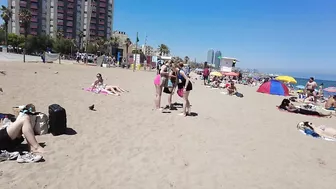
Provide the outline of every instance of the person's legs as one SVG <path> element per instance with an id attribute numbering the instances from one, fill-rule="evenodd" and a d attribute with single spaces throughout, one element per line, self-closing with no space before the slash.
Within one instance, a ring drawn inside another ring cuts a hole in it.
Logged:
<path id="1" fill-rule="evenodd" d="M 183 95 L 184 102 L 183 105 L 183 113 L 181 113 L 185 116 L 187 116 L 187 108 L 190 106 L 188 98 L 189 96 L 190 91 L 185 91 Z"/>
<path id="2" fill-rule="evenodd" d="M 13 140 L 19 137 L 23 134 L 28 143 L 29 147 L 30 145 L 30 150 L 34 152 L 43 152 L 43 149 L 36 140 L 34 132 L 33 127 L 30 122 L 30 118 L 28 115 L 24 115 L 9 126 L 5 129 L 7 129 L 8 136 Z"/>
<path id="3" fill-rule="evenodd" d="M 155 103 L 155 107 L 158 111 L 161 107 L 160 106 L 162 91 L 162 87 L 158 85 L 155 85 L 156 91 Z"/>
<path id="4" fill-rule="evenodd" d="M 171 92 L 168 97 L 168 105 L 170 109 L 173 108 L 172 105 L 172 99 L 175 89 L 176 88 L 172 88 L 171 91 Z"/>
<path id="5" fill-rule="evenodd" d="M 114 95 L 119 96 L 121 95 L 117 92 L 119 91 L 116 91 L 114 87 L 110 86 L 106 86 L 105 89 L 106 90 L 111 91 Z"/>

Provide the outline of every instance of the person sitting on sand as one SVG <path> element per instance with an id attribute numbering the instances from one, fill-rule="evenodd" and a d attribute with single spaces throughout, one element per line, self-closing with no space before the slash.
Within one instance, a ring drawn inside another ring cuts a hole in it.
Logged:
<path id="1" fill-rule="evenodd" d="M 295 113 L 306 115 L 324 116 L 331 116 L 332 114 L 331 112 L 325 113 L 327 112 L 320 112 L 297 107 L 292 104 L 289 99 L 284 99 L 279 107 L 280 109 Z"/>
<path id="2" fill-rule="evenodd" d="M 43 147 L 40 146 L 35 137 L 34 130 L 34 129 L 31 123 L 31 117 L 33 114 L 33 112 L 31 112 L 31 106 L 34 106 L 30 104 L 26 106 L 23 110 L 24 113 L 16 119 L 16 120 L 5 127 L 0 128 L 0 149 L 3 150 L 7 150 L 8 148 L 12 148 L 16 143 L 17 139 L 21 138 L 23 134 L 28 144 L 30 152 L 29 156 L 24 156 L 27 158 L 31 158 L 24 161 L 28 162 L 33 162 L 38 161 L 43 158 L 41 157 L 43 156 L 32 154 L 35 153 L 42 153 L 44 152 Z M 2 125 L 2 121 L 4 120 L 1 120 L 1 127 Z"/>
<path id="3" fill-rule="evenodd" d="M 228 94 L 231 95 L 235 95 L 236 91 L 237 93 L 237 88 L 235 86 L 233 81 L 232 83 L 231 81 L 230 86 L 227 87 Z"/>
<path id="4" fill-rule="evenodd" d="M 101 74 L 99 72 L 96 77 L 97 77 L 97 80 L 93 83 L 91 91 L 95 90 L 93 89 L 104 90 L 110 94 L 117 95 L 115 96 L 120 96 L 120 93 L 124 92 L 128 92 L 128 91 L 123 89 L 118 86 L 108 86 L 103 83 L 104 80 L 103 79 Z"/>
<path id="5" fill-rule="evenodd" d="M 336 106 L 336 95 L 335 95 L 331 97 L 330 97 L 325 104 L 325 109 L 330 110 L 336 110 L 335 108 Z"/>

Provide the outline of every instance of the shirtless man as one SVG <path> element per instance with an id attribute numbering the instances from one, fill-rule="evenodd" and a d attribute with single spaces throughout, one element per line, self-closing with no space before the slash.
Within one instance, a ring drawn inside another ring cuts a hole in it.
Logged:
<path id="1" fill-rule="evenodd" d="M 329 98 L 325 104 L 325 109 L 330 110 L 336 110 L 335 107 L 336 109 L 336 95 L 334 95 L 334 96 Z"/>
<path id="2" fill-rule="evenodd" d="M 315 97 L 314 98 L 314 101 L 315 103 L 317 99 L 316 96 L 315 90 L 317 86 L 317 83 L 315 82 L 313 77 L 311 77 L 307 83 L 305 87 L 305 90 L 307 94 L 307 98 L 311 96 Z"/>
<path id="3" fill-rule="evenodd" d="M 230 82 L 232 83 L 230 85 L 227 89 L 229 95 L 233 95 L 237 92 L 237 88 L 235 87 L 234 82 Z"/>

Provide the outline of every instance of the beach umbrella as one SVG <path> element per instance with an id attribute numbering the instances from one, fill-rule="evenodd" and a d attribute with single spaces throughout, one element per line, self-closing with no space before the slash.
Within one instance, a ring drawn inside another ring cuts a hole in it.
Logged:
<path id="1" fill-rule="evenodd" d="M 257 91 L 257 92 L 269 94 L 276 95 L 285 96 L 289 96 L 289 90 L 287 86 L 283 83 L 279 81 L 275 80 L 271 80 L 267 82 L 266 82 L 261 85 Z"/>
<path id="2" fill-rule="evenodd" d="M 293 83 L 296 84 L 297 82 L 293 77 L 289 76 L 279 76 L 274 79 L 276 80 L 281 81 L 289 83 Z"/>
<path id="3" fill-rule="evenodd" d="M 223 74 L 227 76 L 238 76 L 239 74 L 240 73 L 232 72 L 224 72 Z"/>
<path id="4" fill-rule="evenodd" d="M 336 87 L 327 87 L 329 88 L 325 88 L 324 91 L 332 93 L 336 93 Z"/>
<path id="5" fill-rule="evenodd" d="M 299 89 L 305 89 L 305 86 L 301 85 L 297 85 L 296 88 Z"/>
<path id="6" fill-rule="evenodd" d="M 210 75 L 213 76 L 221 77 L 223 75 L 219 72 L 211 72 Z"/>

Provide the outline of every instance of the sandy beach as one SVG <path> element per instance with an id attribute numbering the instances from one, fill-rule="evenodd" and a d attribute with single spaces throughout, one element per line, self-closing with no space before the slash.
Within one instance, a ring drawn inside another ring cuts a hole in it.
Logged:
<path id="1" fill-rule="evenodd" d="M 135 71 L 113 68 L 101 68 L 81 65 L 1 62 L 0 69 L 8 71 L 6 76 L 0 76 L 0 86 L 4 91 L 0 96 L 0 113 L 12 113 L 12 106 L 34 103 L 39 111 L 47 113 L 48 105 L 55 103 L 62 105 L 67 111 L 68 127 L 74 130 L 77 134 L 56 136 L 48 135 L 38 136 L 38 141 L 45 144 L 44 162 L 27 164 L 20 164 L 15 161 L 0 162 L 0 188 L 46 188 L 50 189 L 69 188 L 162 189 L 170 188 L 185 189 L 214 189 L 218 188 L 239 189 L 314 189 L 330 189 L 334 187 L 336 175 L 336 148 L 335 143 L 309 137 L 302 134 L 296 129 L 296 124 L 301 121 L 310 121 L 318 125 L 335 126 L 335 118 L 321 118 L 292 114 L 280 111 L 275 107 L 281 103 L 282 97 L 256 93 L 257 88 L 239 85 L 237 89 L 245 95 L 243 99 L 220 94 L 220 90 L 212 90 L 203 86 L 199 80 L 195 81 L 190 97 L 193 112 L 199 115 L 191 117 L 182 117 L 178 115 L 180 110 L 165 114 L 153 111 L 155 91 L 153 83 L 155 72 Z M 119 86 L 130 91 L 119 97 L 92 93 L 81 90 L 91 85 L 97 73 L 101 73 L 105 79 L 106 84 Z M 167 95 L 162 97 L 162 106 L 167 105 Z M 94 104 L 97 111 L 89 111 L 88 106 Z M 173 101 L 183 102 L 176 94 Z"/>

